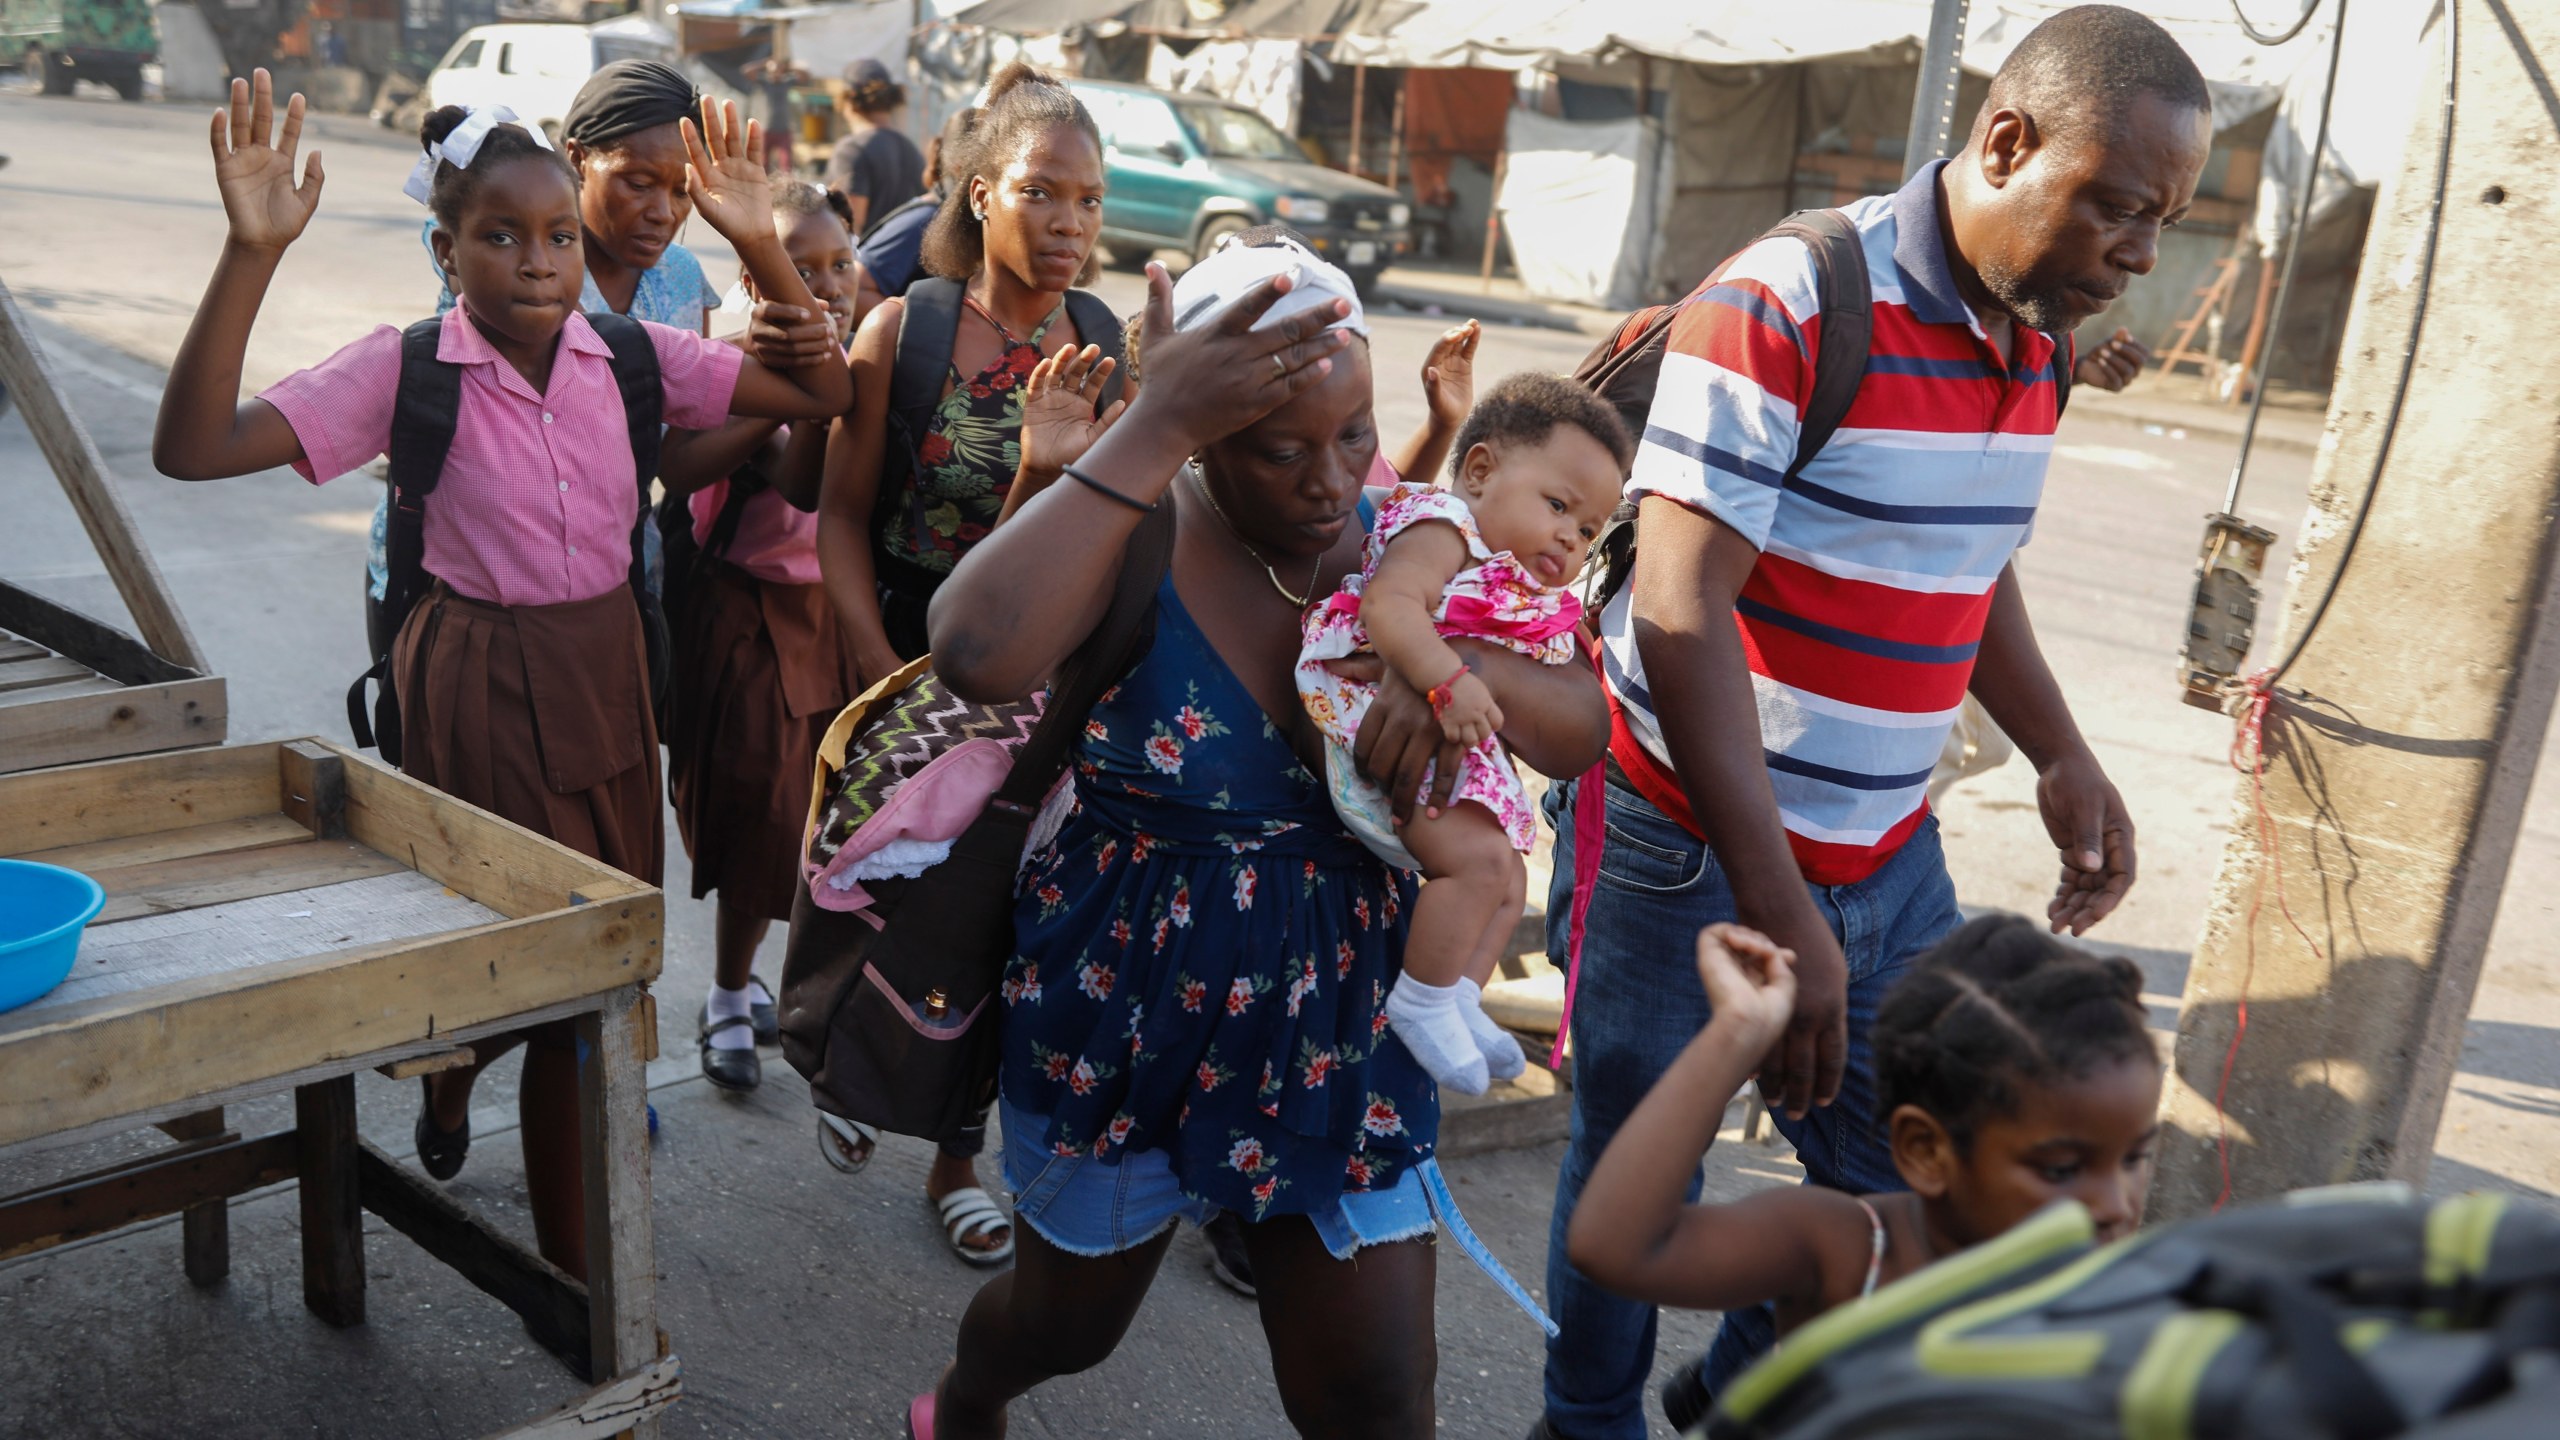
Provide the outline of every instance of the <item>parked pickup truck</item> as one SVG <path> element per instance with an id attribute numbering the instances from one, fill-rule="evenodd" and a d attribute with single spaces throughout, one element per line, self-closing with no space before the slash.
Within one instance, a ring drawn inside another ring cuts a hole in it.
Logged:
<path id="1" fill-rule="evenodd" d="M 1363 296 L 1409 245 L 1410 209 L 1394 190 L 1314 163 L 1300 147 L 1256 112 L 1204 95 L 1077 79 L 1068 85 L 1094 116 L 1104 138 L 1108 191 L 1101 239 L 1117 254 L 1141 260 L 1160 247 L 1205 257 L 1228 235 L 1269 221 L 1284 222 L 1306 235 L 1318 252 L 1345 270 Z"/>
<path id="2" fill-rule="evenodd" d="M 68 95 L 78 79 L 86 78 L 108 85 L 129 102 L 143 98 L 142 67 L 158 58 L 157 26 L 149 0 L 0 0 L 0 47 L 46 95 Z"/>

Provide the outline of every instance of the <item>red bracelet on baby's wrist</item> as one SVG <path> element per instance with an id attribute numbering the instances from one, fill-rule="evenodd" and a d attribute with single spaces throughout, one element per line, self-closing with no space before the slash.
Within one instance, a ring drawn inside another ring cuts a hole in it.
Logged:
<path id="1" fill-rule="evenodd" d="M 1462 661 L 1460 667 L 1442 682 L 1426 691 L 1426 699 L 1435 718 L 1444 717 L 1446 711 L 1454 702 L 1454 683 L 1470 672 L 1472 666 Z"/>

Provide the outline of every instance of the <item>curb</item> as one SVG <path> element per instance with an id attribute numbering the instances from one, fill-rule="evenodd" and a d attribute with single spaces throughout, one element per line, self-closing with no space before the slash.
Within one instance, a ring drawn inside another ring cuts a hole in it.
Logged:
<path id="1" fill-rule="evenodd" d="M 2189 417 L 2126 409 L 2074 406 L 2071 413 L 2117 425 L 2137 427 L 2154 434 L 2183 430 L 2189 438 L 2219 440 L 2237 444 L 2244 432 L 2244 421 L 2238 417 L 2225 421 L 2217 418 L 2201 422 Z M 2254 443 L 2258 446 L 2303 455 L 2315 455 L 2320 445 L 2317 431 L 2309 439 L 2261 424 Z"/>
<path id="2" fill-rule="evenodd" d="M 1472 318 L 1488 325 L 1506 324 L 1600 337 L 1611 332 L 1621 317 L 1613 314 L 1588 320 L 1546 305 L 1428 287 L 1401 285 L 1390 275 L 1379 280 L 1373 290 L 1377 298 L 1425 316 L 1433 309 L 1452 319 Z"/>

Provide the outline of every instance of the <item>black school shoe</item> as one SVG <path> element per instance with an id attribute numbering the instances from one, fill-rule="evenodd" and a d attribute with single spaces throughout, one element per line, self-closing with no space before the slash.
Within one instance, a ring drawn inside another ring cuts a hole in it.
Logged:
<path id="1" fill-rule="evenodd" d="M 1213 1277 L 1228 1289 L 1249 1298 L 1258 1295 L 1251 1264 L 1242 1236 L 1242 1222 L 1233 1212 L 1220 1211 L 1201 1228 L 1208 1251 L 1208 1264 Z"/>
<path id="2" fill-rule="evenodd" d="M 441 1131 L 434 1125 L 431 1077 L 421 1076 L 422 1108 L 414 1128 L 413 1136 L 418 1162 L 427 1175 L 440 1182 L 449 1180 L 459 1173 L 467 1157 L 470 1140 L 470 1129 L 468 1120 L 451 1132 Z"/>
<path id="3" fill-rule="evenodd" d="M 1664 1381 L 1660 1392 L 1661 1404 L 1666 1417 L 1675 1431 L 1685 1434 L 1706 1417 L 1714 1403 L 1714 1396 L 1707 1390 L 1703 1377 L 1703 1366 L 1707 1356 L 1703 1354 L 1692 1358 Z"/>
<path id="4" fill-rule="evenodd" d="M 722 1032 L 752 1024 L 747 1017 L 731 1016 L 704 1026 L 699 1040 L 702 1074 L 716 1087 L 735 1092 L 749 1092 L 759 1087 L 761 1080 L 761 1061 L 753 1046 L 733 1049 L 716 1048 L 712 1043 L 713 1037 Z"/>

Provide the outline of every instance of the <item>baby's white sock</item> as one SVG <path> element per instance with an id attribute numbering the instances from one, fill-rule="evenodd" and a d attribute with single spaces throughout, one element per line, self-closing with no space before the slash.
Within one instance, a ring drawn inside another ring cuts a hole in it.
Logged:
<path id="1" fill-rule="evenodd" d="M 1432 986 L 1407 973 L 1399 977 L 1383 1006 L 1396 1035 L 1439 1085 L 1474 1096 L 1485 1092 L 1489 1082 L 1486 1060 L 1470 1033 L 1460 1007 L 1458 985 Z"/>
<path id="2" fill-rule="evenodd" d="M 725 989 L 715 983 L 709 989 L 707 1004 L 707 1023 L 712 1024 L 731 1017 L 750 1019 L 753 996 L 749 988 Z M 752 1049 L 755 1044 L 752 1025 L 739 1025 L 720 1030 L 709 1037 L 711 1048 L 726 1050 Z"/>
<path id="3" fill-rule="evenodd" d="M 1515 1079 L 1525 1072 L 1528 1060 L 1515 1037 L 1488 1016 L 1482 1008 L 1483 990 L 1472 977 L 1461 977 L 1455 987 L 1458 992 L 1458 1007 L 1470 1035 L 1484 1057 L 1490 1080 L 1498 1082 Z"/>

